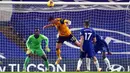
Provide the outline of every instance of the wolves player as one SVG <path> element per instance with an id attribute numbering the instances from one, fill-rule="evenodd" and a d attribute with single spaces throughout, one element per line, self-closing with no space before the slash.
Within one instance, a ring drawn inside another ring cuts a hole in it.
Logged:
<path id="1" fill-rule="evenodd" d="M 40 56 L 44 61 L 45 65 L 47 69 L 48 72 L 49 70 L 49 63 L 47 57 L 45 53 L 42 49 L 41 42 L 44 40 L 46 44 L 45 50 L 48 52 L 50 52 L 50 49 L 48 47 L 48 43 L 49 41 L 47 37 L 41 34 L 40 33 L 39 29 L 35 29 L 35 33 L 32 35 L 30 35 L 26 43 L 27 49 L 28 49 L 26 53 L 27 55 L 26 59 L 25 59 L 23 71 L 26 71 L 27 64 L 30 62 L 30 56 L 33 54 Z"/>
<path id="2" fill-rule="evenodd" d="M 69 25 L 71 24 L 71 21 L 66 19 L 58 18 L 53 18 L 51 15 L 51 18 L 50 16 L 48 20 L 52 23 L 48 25 L 46 25 L 42 28 L 56 27 L 58 31 L 59 37 L 58 35 L 58 39 L 56 45 L 56 53 L 58 58 L 56 62 L 55 63 L 55 64 L 59 64 L 60 60 L 62 60 L 61 53 L 61 49 L 60 51 L 62 44 L 65 42 L 63 41 L 68 41 L 73 43 L 77 46 L 78 46 L 79 48 L 80 44 L 72 33 L 68 26 Z"/>
<path id="3" fill-rule="evenodd" d="M 105 53 L 107 49 L 108 54 L 111 55 L 113 53 L 110 52 L 107 44 L 104 40 L 105 39 L 103 39 L 97 34 L 96 33 L 96 38 L 97 40 L 95 45 L 94 46 L 95 53 L 97 53 L 99 51 L 103 52 L 102 53 L 102 57 L 108 68 L 110 68 L 110 62 L 106 56 L 106 53 Z"/>
<path id="4" fill-rule="evenodd" d="M 95 66 L 96 64 L 97 70 L 97 71 L 101 71 L 102 70 L 99 65 L 97 58 L 95 56 L 93 48 L 93 43 L 96 43 L 96 36 L 95 31 L 91 28 L 89 26 L 89 22 L 87 19 L 84 23 L 85 28 L 81 30 L 80 38 L 80 42 L 81 46 L 80 47 L 81 53 L 80 54 L 80 58 L 77 65 L 77 71 L 80 71 L 80 67 L 82 63 L 83 58 L 87 58 L 86 57 L 90 59 L 92 58 L 94 61 Z"/>

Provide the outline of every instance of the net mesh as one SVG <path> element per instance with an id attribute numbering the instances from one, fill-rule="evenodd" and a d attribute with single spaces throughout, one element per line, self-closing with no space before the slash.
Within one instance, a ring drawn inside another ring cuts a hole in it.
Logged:
<path id="1" fill-rule="evenodd" d="M 18 5 L 0 5 L 0 53 L 0 57 L 2 62 L 1 67 L 5 66 L 8 67 L 4 70 L 7 71 L 22 71 L 24 60 L 26 56 L 25 51 L 26 47 L 25 43 L 29 35 L 33 34 L 34 30 L 34 28 L 39 28 L 41 33 L 47 36 L 50 40 L 49 45 L 51 52 L 50 53 L 46 53 L 48 57 L 50 64 L 51 71 L 56 71 L 54 72 L 61 71 L 75 71 L 79 57 L 80 53 L 79 52 L 81 51 L 72 44 L 67 42 L 63 45 L 61 49 L 62 51 L 62 55 L 63 59 L 60 64 L 59 66 L 54 65 L 56 58 L 55 50 L 56 50 L 55 46 L 57 38 L 56 36 L 58 31 L 54 28 L 50 28 L 43 30 L 43 26 L 50 23 L 46 19 L 50 16 L 59 17 L 71 20 L 73 24 L 69 26 L 73 33 L 75 37 L 79 40 L 79 34 L 80 28 L 83 28 L 83 21 L 87 19 L 90 20 L 91 26 L 92 27 L 93 27 L 97 34 L 101 35 L 108 44 L 109 47 L 113 55 L 108 55 L 108 59 L 110 60 L 111 64 L 112 65 L 116 66 L 118 64 L 124 67 L 126 72 L 128 70 L 127 68 L 130 63 L 129 51 L 130 51 L 129 46 L 130 48 L 130 34 L 130 29 L 129 31 L 130 25 L 130 11 L 125 9 L 125 8 L 129 8 L 129 6 L 124 6 L 108 5 L 104 6 L 100 5 L 89 5 L 85 6 L 73 5 L 67 5 L 61 6 L 63 5 L 57 5 L 53 8 L 49 8 L 44 5 L 20 5 L 16 4 Z M 30 66 L 28 67 L 30 71 L 40 71 L 42 70 L 38 68 L 40 67 L 44 71 L 45 67 L 44 65 L 40 65 L 44 62 L 38 57 L 32 57 L 31 59 Z M 100 53 L 96 55 L 99 61 L 100 65 L 103 69 L 103 71 L 106 71 L 106 66 L 103 60 L 102 61 L 102 56 Z M 85 61 L 84 61 L 81 68 L 81 72 L 86 70 L 86 65 Z M 96 72 L 96 68 L 92 62 L 91 64 L 91 70 Z M 10 69 L 12 64 L 17 64 L 14 66 L 14 70 Z M 31 65 L 34 64 L 36 65 L 36 67 Z M 123 72 L 123 69 L 118 69 Z M 41 44 L 43 45 L 43 50 L 45 44 Z"/>

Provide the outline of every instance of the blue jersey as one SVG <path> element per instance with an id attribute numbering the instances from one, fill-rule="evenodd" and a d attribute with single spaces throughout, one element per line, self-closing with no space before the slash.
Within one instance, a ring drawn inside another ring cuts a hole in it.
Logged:
<path id="1" fill-rule="evenodd" d="M 96 44 L 94 46 L 95 51 L 99 51 L 100 50 L 101 51 L 101 50 L 104 50 L 104 48 L 106 48 L 108 52 L 109 51 L 107 43 L 104 41 L 104 39 L 101 38 L 98 34 L 96 34 L 96 39 L 97 39 Z M 103 47 L 105 47 L 103 48 Z"/>
<path id="2" fill-rule="evenodd" d="M 91 28 L 85 28 L 81 30 L 80 35 L 84 37 L 84 39 L 83 46 L 82 46 L 84 51 L 89 51 L 93 49 L 93 41 L 92 43 L 94 37 L 95 39 L 96 36 L 95 31 Z"/>

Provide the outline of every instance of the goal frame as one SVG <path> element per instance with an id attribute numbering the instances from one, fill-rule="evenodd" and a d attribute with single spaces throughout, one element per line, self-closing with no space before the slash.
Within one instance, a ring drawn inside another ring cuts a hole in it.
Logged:
<path id="1" fill-rule="evenodd" d="M 130 5 L 130 2 L 54 2 L 56 6 L 57 5 L 62 5 L 60 4 L 65 5 Z M 47 4 L 47 2 L 38 2 L 32 1 L 34 2 L 25 1 L 27 2 L 19 1 L 20 2 L 16 1 L 0 1 L 0 4 L 37 4 L 35 5 L 42 4 Z"/>

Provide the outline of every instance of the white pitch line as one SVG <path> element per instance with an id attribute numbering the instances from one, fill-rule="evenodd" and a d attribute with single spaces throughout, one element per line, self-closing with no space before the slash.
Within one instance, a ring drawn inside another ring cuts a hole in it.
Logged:
<path id="1" fill-rule="evenodd" d="M 112 52 L 112 54 L 119 54 L 117 55 L 122 54 L 130 54 L 130 52 Z"/>
<path id="2" fill-rule="evenodd" d="M 112 54 L 118 54 L 116 55 L 126 54 L 130 54 L 130 52 L 112 52 Z M 102 53 L 100 51 L 97 53 Z M 106 53 L 107 55 L 107 52 Z"/>

